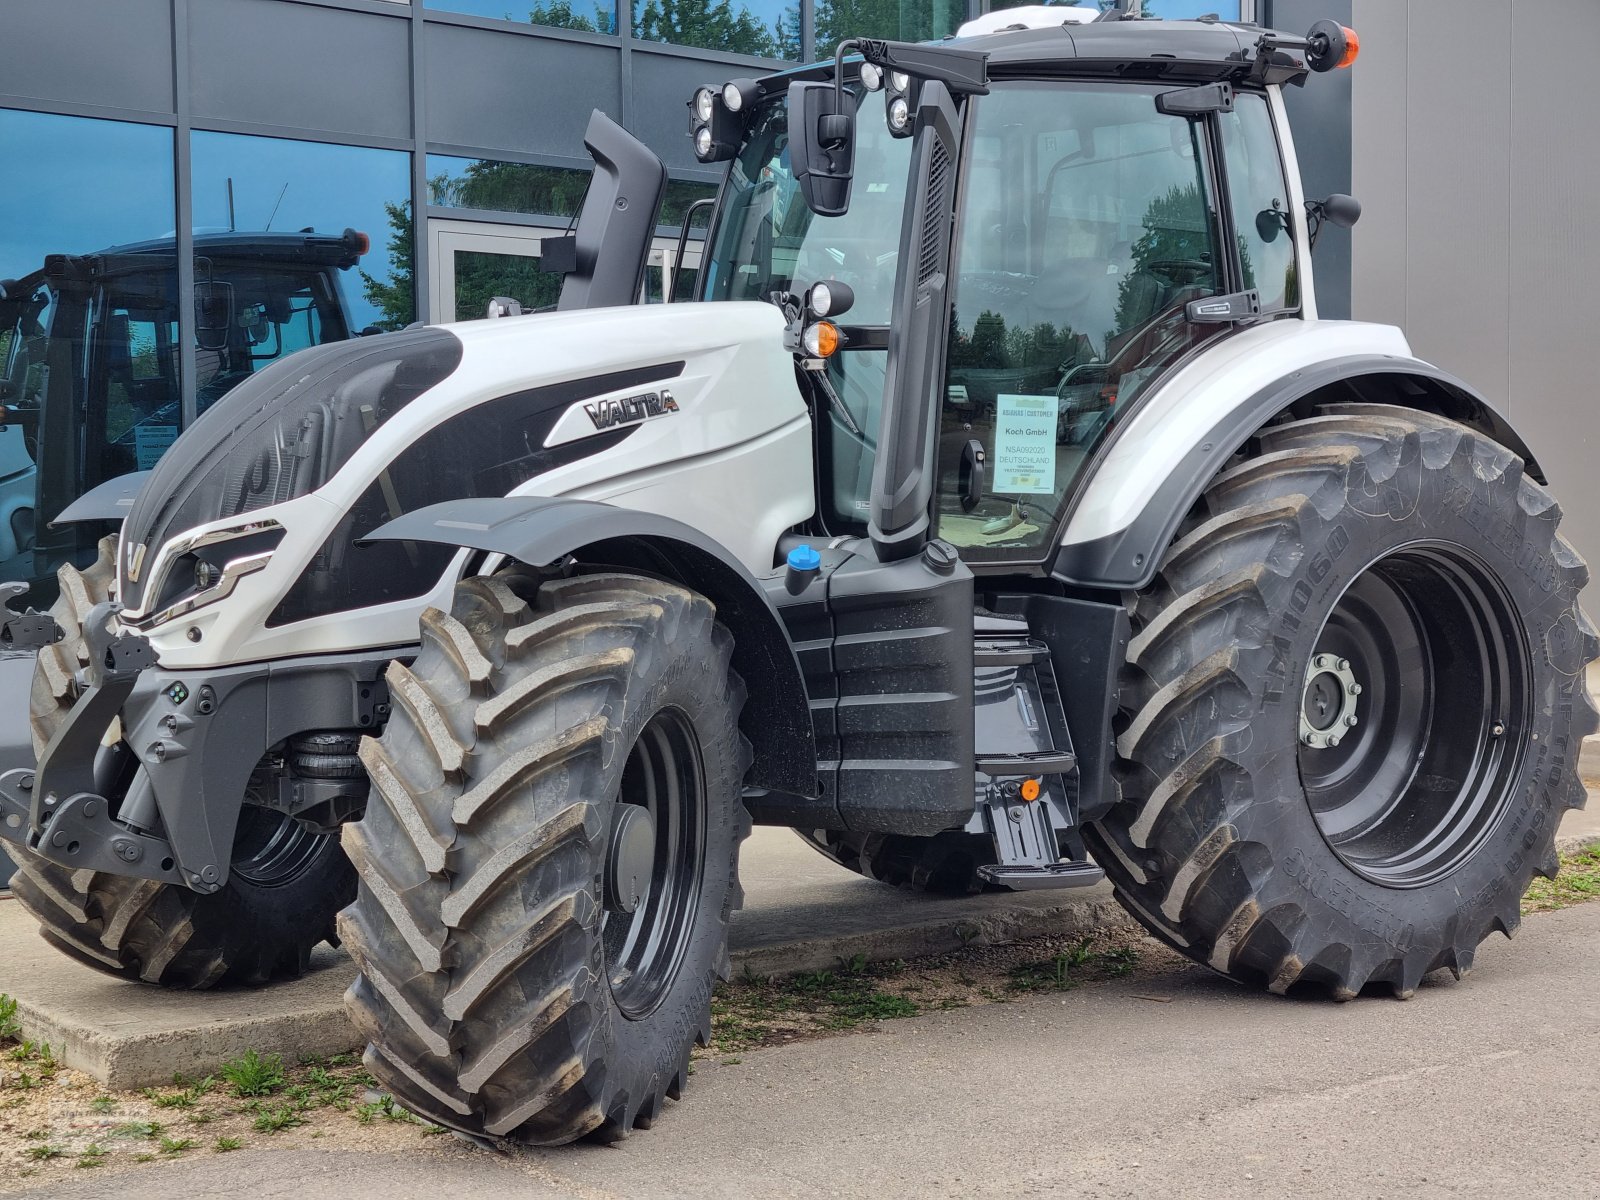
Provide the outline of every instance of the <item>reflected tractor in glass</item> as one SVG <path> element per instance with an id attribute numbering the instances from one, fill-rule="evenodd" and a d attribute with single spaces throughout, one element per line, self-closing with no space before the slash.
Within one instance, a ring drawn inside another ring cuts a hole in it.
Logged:
<path id="1" fill-rule="evenodd" d="M 1312 277 L 1317 233 L 1360 215 L 1350 196 L 1305 199 L 1280 91 L 1355 60 L 1355 34 L 1325 21 L 1307 34 L 1040 7 L 1000 29 L 928 44 L 848 39 L 828 62 L 698 90 L 688 104 L 695 155 L 725 167 L 692 300 L 636 305 L 667 173 L 655 155 L 598 113 L 586 138 L 597 167 L 573 234 L 543 249 L 565 272 L 555 309 L 306 348 L 250 376 L 184 430 L 121 510 L 115 480 L 79 501 L 86 520 L 126 513 L 94 568 L 64 571 L 55 609 L 10 617 L 3 636 L 40 647 L 31 704 L 38 767 L 0 775 L 0 830 L 20 864 L 16 894 L 62 951 L 111 972 L 177 988 L 264 982 L 301 973 L 318 942 L 338 939 L 360 969 L 347 1000 L 374 1076 L 413 1112 L 472 1136 L 536 1144 L 624 1137 L 680 1096 L 727 957 L 741 843 L 754 823 L 786 826 L 847 869 L 897 887 L 945 892 L 1082 887 L 1104 881 L 1155 938 L 1242 984 L 1282 993 L 1411 995 L 1429 971 L 1468 972 L 1484 937 L 1513 931 L 1530 877 L 1557 871 L 1556 826 L 1584 797 L 1577 752 L 1598 723 L 1583 678 L 1600 645 L 1577 600 L 1588 571 L 1566 540 L 1535 454 L 1487 398 L 1413 354 L 1398 328 L 1319 318 Z"/>

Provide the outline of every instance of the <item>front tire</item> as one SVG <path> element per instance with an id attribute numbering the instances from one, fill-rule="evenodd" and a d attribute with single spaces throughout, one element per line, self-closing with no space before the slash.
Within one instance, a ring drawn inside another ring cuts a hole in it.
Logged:
<path id="1" fill-rule="evenodd" d="M 217 892 L 206 896 L 177 885 L 59 865 L 11 843 L 6 849 L 19 869 L 11 884 L 16 898 L 38 921 L 44 938 L 72 957 L 106 973 L 176 988 L 203 989 L 222 984 L 259 984 L 304 974 L 313 949 L 324 940 L 337 944 L 333 917 L 355 894 L 354 874 L 335 838 L 315 833 L 286 816 L 257 806 L 242 808 L 229 881 Z M 29 713 L 35 754 L 40 754 L 79 696 L 78 672 L 88 663 L 83 624 L 93 606 L 108 599 L 115 585 L 115 537 L 101 541 L 97 561 L 83 572 L 68 564 L 59 570 L 60 596 L 50 611 L 67 636 L 38 652 Z"/>
<path id="2" fill-rule="evenodd" d="M 366 739 L 360 752 L 375 785 L 364 820 L 345 828 L 345 845 L 362 879 L 357 900 L 339 920 L 360 972 L 346 1002 L 368 1045 L 368 1069 L 409 1108 L 457 1131 L 533 1144 L 559 1144 L 585 1136 L 609 1141 L 648 1124 L 684 1086 L 692 1043 L 709 1039 L 713 978 L 728 975 L 728 917 L 743 899 L 736 881 L 737 847 L 750 828 L 741 793 L 748 752 L 737 726 L 744 688 L 730 666 L 732 640 L 707 600 L 679 586 L 639 576 L 607 573 L 544 582 L 529 605 L 507 576 L 461 582 L 451 614 L 428 610 L 417 662 L 388 672 L 396 709 L 380 740 Z M 630 881 L 648 881 L 631 913 L 624 897 Z"/>
<path id="3" fill-rule="evenodd" d="M 1560 510 L 1508 449 L 1443 418 L 1389 408 L 1343 405 L 1261 432 L 1249 457 L 1214 480 L 1149 590 L 1138 597 L 1123 689 L 1118 771 L 1122 801 L 1085 836 L 1128 909 L 1160 939 L 1222 973 L 1281 992 L 1301 983 L 1346 999 L 1377 983 L 1406 998 L 1434 968 L 1465 974 L 1483 937 L 1517 929 L 1521 897 L 1534 873 L 1555 874 L 1554 838 L 1564 812 L 1585 802 L 1576 762 L 1583 737 L 1597 728 L 1583 673 L 1600 645 L 1577 600 L 1588 570 L 1556 530 Z"/>

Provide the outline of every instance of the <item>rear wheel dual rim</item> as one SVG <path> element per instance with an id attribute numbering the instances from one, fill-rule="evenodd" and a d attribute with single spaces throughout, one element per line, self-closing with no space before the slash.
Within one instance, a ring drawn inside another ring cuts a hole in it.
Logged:
<path id="1" fill-rule="evenodd" d="M 639 806 L 645 814 L 634 823 L 648 831 L 648 882 L 641 887 L 636 905 L 629 911 L 608 896 L 602 935 L 607 974 L 614 1001 L 625 1018 L 643 1020 L 661 1004 L 676 977 L 693 936 L 705 872 L 706 792 L 700 744 L 687 715 L 674 707 L 658 711 L 637 737 L 623 772 L 617 804 Z M 641 835 L 635 832 L 634 849 L 637 854 Z M 618 864 L 608 861 L 606 869 L 613 872 Z"/>
<path id="2" fill-rule="evenodd" d="M 1332 609 L 1315 644 L 1301 695 L 1298 764 L 1308 803 L 1323 838 L 1345 866 L 1369 881 L 1391 888 L 1417 888 L 1436 882 L 1463 865 L 1497 826 L 1510 803 L 1532 717 L 1530 656 L 1515 608 L 1490 570 L 1460 547 L 1415 542 L 1375 559 L 1351 582 Z"/>

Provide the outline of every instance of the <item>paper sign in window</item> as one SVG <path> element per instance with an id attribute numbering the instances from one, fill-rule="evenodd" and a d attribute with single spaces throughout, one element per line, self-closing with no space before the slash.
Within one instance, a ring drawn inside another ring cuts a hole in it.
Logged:
<path id="1" fill-rule="evenodd" d="M 995 495 L 1052 493 L 1055 489 L 1057 412 L 1057 401 L 1054 395 L 1030 395 L 1000 394 L 997 398 L 993 463 L 993 481 L 987 490 Z"/>

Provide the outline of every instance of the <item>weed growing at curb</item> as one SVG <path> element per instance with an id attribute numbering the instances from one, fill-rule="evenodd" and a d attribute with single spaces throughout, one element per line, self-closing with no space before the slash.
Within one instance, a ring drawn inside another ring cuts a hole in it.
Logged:
<path id="1" fill-rule="evenodd" d="M 230 1152 L 240 1149 L 244 1144 L 241 1138 L 224 1136 L 217 1138 L 213 1145 L 213 1150 L 218 1153 Z"/>
<path id="2" fill-rule="evenodd" d="M 1554 911 L 1600 897 L 1600 845 L 1562 857 L 1560 870 L 1555 880 L 1534 879 L 1523 899 L 1522 910 L 1525 914 Z"/>
<path id="3" fill-rule="evenodd" d="M 232 1086 L 234 1096 L 245 1097 L 258 1097 L 272 1094 L 284 1085 L 285 1079 L 282 1058 L 276 1054 L 262 1056 L 252 1048 L 241 1057 L 223 1064 L 219 1072 L 225 1081 Z"/>

